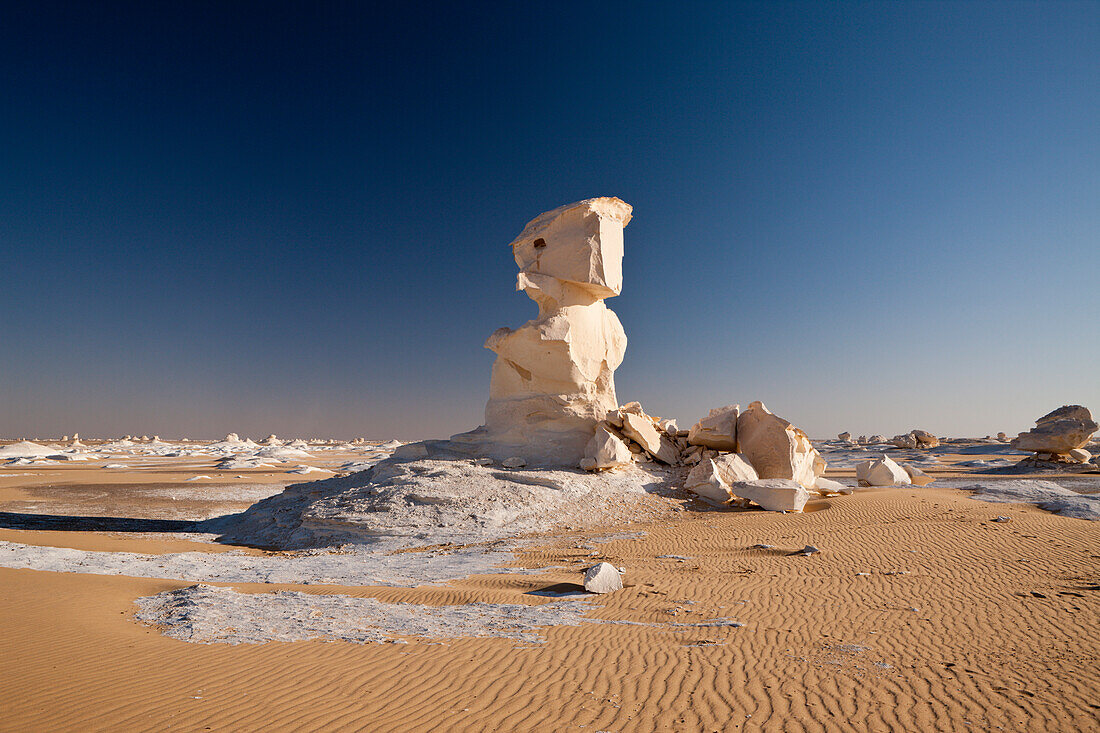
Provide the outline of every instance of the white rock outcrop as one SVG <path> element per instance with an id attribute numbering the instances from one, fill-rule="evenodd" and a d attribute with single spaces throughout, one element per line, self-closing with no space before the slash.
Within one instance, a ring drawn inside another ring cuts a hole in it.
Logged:
<path id="1" fill-rule="evenodd" d="M 612 374 L 622 361 L 628 341 L 620 322 L 603 301 L 622 292 L 623 229 L 631 219 L 632 207 L 616 197 L 593 198 L 555 209 L 533 219 L 510 245 L 519 270 L 517 284 L 539 307 L 538 317 L 517 329 L 500 328 L 484 344 L 498 355 L 493 367 L 484 427 L 451 438 L 453 442 L 477 443 L 482 452 L 496 457 L 521 456 L 536 465 L 578 465 L 599 421 L 618 406 Z"/>
<path id="2" fill-rule="evenodd" d="M 623 586 L 620 572 L 615 566 L 606 562 L 601 562 L 586 571 L 584 579 L 584 589 L 589 593 L 603 594 L 621 590 Z"/>
<path id="3" fill-rule="evenodd" d="M 690 428 L 687 439 L 689 444 L 701 446 L 715 450 L 724 451 L 737 451 L 736 431 L 739 412 L 739 405 L 731 405 L 722 407 L 710 409 L 708 416 L 702 418 Z"/>
<path id="4" fill-rule="evenodd" d="M 812 445 L 807 435 L 788 421 L 773 414 L 759 401 L 755 401 L 738 417 L 736 431 L 738 448 L 742 456 L 755 470 L 761 479 L 788 479 L 796 481 L 804 487 L 813 488 L 817 478 L 825 472 L 825 461 Z"/>
<path id="5" fill-rule="evenodd" d="M 1079 405 L 1070 405 L 1059 408 L 1036 420 L 1036 426 L 1027 432 L 1021 433 L 1010 443 L 1017 450 L 1068 456 L 1071 451 L 1083 448 L 1088 444 L 1092 435 L 1100 426 L 1093 420 L 1089 409 Z"/>
<path id="6" fill-rule="evenodd" d="M 871 460 L 856 465 L 856 475 L 860 484 L 866 486 L 885 486 L 908 485 L 912 483 L 909 473 L 886 455 L 880 458 Z"/>

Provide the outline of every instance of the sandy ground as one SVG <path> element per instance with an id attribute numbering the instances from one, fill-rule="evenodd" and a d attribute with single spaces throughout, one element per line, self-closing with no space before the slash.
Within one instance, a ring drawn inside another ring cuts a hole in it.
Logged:
<path id="1" fill-rule="evenodd" d="M 421 588 L 234 585 L 242 593 L 287 589 L 437 605 L 474 602 L 533 604 L 551 602 L 531 591 L 577 589 L 583 569 L 600 559 L 626 568 L 626 589 L 597 599 L 587 617 L 599 621 L 544 629 L 542 645 L 506 639 L 408 639 L 406 645 L 311 641 L 234 646 L 180 642 L 134 620 L 135 598 L 190 585 L 179 581 L 0 568 L 1 730 L 489 730 L 576 731 L 713 730 L 1096 730 L 1100 724 L 1100 523 L 1055 516 L 1029 506 L 982 503 L 933 483 L 932 487 L 861 490 L 852 496 L 814 501 L 803 515 L 706 509 L 693 503 L 673 521 L 615 526 L 624 538 L 591 545 L 593 533 L 547 534 L 516 555 L 514 566 L 553 569 L 527 575 L 493 573 Z M 12 515 L 174 517 L 243 508 L 246 487 L 311 479 L 262 470 L 171 498 L 197 470 L 122 471 L 106 482 L 102 470 L 66 466 L 43 478 L 35 466 L 0 470 L 1 540 L 91 550 L 159 553 L 227 548 L 135 524 L 115 531 L 47 527 L 18 529 Z M 742 627 L 676 627 L 717 617 L 734 618 Z M 787 554 L 809 543 L 822 551 L 807 557 Z M 236 487 L 222 498 L 215 486 Z"/>

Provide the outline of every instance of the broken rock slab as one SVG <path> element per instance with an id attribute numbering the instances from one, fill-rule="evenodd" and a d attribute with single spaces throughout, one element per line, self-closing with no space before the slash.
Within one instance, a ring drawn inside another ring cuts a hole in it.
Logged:
<path id="1" fill-rule="evenodd" d="M 900 464 L 903 469 L 910 478 L 911 484 L 918 486 L 923 486 L 933 482 L 935 479 L 918 468 L 908 464 Z"/>
<path id="2" fill-rule="evenodd" d="M 804 508 L 809 499 L 810 495 L 806 488 L 796 481 L 788 479 L 760 479 L 755 481 L 737 482 L 730 485 L 730 490 L 734 496 L 750 500 L 764 509 L 770 511 L 784 511 L 801 512 Z"/>
<path id="3" fill-rule="evenodd" d="M 623 434 L 638 444 L 648 453 L 658 460 L 670 466 L 678 462 L 678 451 L 675 444 L 666 432 L 659 430 L 651 418 L 644 414 L 640 415 L 629 412 L 620 411 L 623 425 Z"/>
<path id="4" fill-rule="evenodd" d="M 586 571 L 584 579 L 584 589 L 589 593 L 603 594 L 621 590 L 623 586 L 620 571 L 611 564 L 606 562 L 601 562 Z"/>

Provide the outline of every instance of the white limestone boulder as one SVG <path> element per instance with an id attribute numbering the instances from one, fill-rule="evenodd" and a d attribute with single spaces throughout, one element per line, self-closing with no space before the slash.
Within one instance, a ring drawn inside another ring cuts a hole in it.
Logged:
<path id="1" fill-rule="evenodd" d="M 810 497 L 809 491 L 797 481 L 786 479 L 761 479 L 753 481 L 732 483 L 729 488 L 733 495 L 750 501 L 769 511 L 780 511 L 801 512 L 804 508 Z"/>
<path id="2" fill-rule="evenodd" d="M 866 486 L 885 486 L 908 485 L 912 483 L 908 473 L 888 456 L 884 455 L 880 458 L 871 460 L 856 465 L 856 475 L 860 484 Z"/>
<path id="3" fill-rule="evenodd" d="M 851 488 L 837 481 L 820 477 L 816 481 L 814 488 L 818 493 L 823 495 L 832 494 L 848 495 L 854 492 Z"/>
<path id="4" fill-rule="evenodd" d="M 587 570 L 584 577 L 584 589 L 588 592 L 598 594 L 604 594 L 623 589 L 621 574 L 618 569 L 610 563 L 601 562 Z"/>
<path id="5" fill-rule="evenodd" d="M 796 481 L 806 488 L 812 488 L 818 477 L 824 473 L 826 465 L 824 460 L 812 445 L 807 435 L 788 421 L 773 414 L 759 401 L 755 401 L 738 417 L 736 430 L 737 442 L 742 457 L 754 468 L 761 479 L 788 479 Z"/>
<path id="6" fill-rule="evenodd" d="M 702 446 L 716 450 L 733 452 L 737 450 L 737 436 L 736 432 L 739 414 L 739 405 L 731 405 L 722 407 L 710 409 L 708 416 L 702 418 L 690 428 L 687 440 L 689 444 Z"/>

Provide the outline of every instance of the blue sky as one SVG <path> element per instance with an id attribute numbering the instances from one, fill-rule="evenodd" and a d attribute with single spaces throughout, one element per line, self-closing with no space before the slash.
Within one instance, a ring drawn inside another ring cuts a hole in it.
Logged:
<path id="1" fill-rule="evenodd" d="M 609 301 L 626 328 L 630 346 L 616 377 L 620 401 L 640 400 L 650 412 L 690 422 L 712 406 L 759 399 L 815 436 L 927 429 L 948 435 L 1016 431 L 1062 403 L 1100 404 L 1100 3 L 414 4 L 311 3 L 29 4 L 0 12 L 0 435 L 159 433 L 163 436 L 241 434 L 437 437 L 473 427 L 481 421 L 493 356 L 481 344 L 492 330 L 534 317 L 536 306 L 513 289 L 515 267 L 506 244 L 538 213 L 581 198 L 616 194 L 636 207 L 626 238 L 624 294 Z"/>

